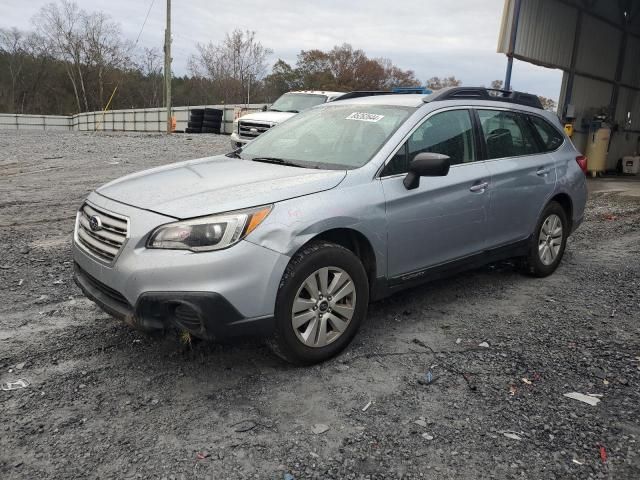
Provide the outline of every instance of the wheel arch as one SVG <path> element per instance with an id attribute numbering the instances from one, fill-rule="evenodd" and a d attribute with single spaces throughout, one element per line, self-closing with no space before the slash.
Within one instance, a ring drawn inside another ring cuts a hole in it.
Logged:
<path id="1" fill-rule="evenodd" d="M 377 261 L 375 251 L 369 239 L 362 233 L 357 230 L 346 227 L 339 227 L 326 230 L 314 236 L 298 248 L 298 251 L 302 250 L 310 243 L 320 241 L 326 241 L 337 244 L 349 250 L 359 258 L 365 269 L 369 283 L 370 293 L 375 286 L 378 273 Z"/>
<path id="2" fill-rule="evenodd" d="M 573 217 L 573 203 L 570 196 L 566 192 L 561 192 L 554 195 L 549 201 L 549 203 L 554 202 L 554 201 L 561 205 L 566 214 L 567 219 L 570 233 L 572 231 Z"/>

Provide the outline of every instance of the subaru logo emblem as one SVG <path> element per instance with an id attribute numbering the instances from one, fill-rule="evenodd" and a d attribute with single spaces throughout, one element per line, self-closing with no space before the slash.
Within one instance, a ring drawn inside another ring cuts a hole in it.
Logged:
<path id="1" fill-rule="evenodd" d="M 96 215 L 90 217 L 89 221 L 89 225 L 92 231 L 98 231 L 102 229 L 102 223 L 100 217 Z"/>
<path id="2" fill-rule="evenodd" d="M 252 133 L 256 133 L 258 132 L 257 128 L 251 128 L 250 131 Z"/>

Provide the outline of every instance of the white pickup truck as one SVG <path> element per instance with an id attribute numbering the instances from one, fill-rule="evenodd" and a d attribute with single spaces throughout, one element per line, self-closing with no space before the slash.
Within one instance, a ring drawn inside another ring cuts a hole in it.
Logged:
<path id="1" fill-rule="evenodd" d="M 280 123 L 302 111 L 327 102 L 332 101 L 343 95 L 345 92 L 323 91 L 292 91 L 284 94 L 275 101 L 266 111 L 247 114 L 235 120 L 233 124 L 233 131 L 230 138 L 232 148 L 236 149 L 241 147 L 261 134 L 270 128 Z"/>

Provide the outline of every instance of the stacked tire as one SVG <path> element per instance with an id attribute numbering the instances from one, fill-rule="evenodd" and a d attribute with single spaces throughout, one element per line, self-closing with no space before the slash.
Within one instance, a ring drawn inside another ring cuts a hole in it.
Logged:
<path id="1" fill-rule="evenodd" d="M 203 125 L 205 109 L 194 109 L 189 112 L 190 113 L 187 128 L 185 129 L 185 133 L 201 133 Z"/>
<path id="2" fill-rule="evenodd" d="M 203 119 L 201 127 L 201 133 L 211 133 L 220 134 L 222 125 L 223 111 L 222 109 L 208 108 L 204 108 Z"/>

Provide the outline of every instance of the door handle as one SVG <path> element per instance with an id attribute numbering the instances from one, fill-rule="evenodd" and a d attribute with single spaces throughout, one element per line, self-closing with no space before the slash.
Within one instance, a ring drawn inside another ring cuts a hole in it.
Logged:
<path id="1" fill-rule="evenodd" d="M 488 186 L 490 184 L 487 182 L 483 182 L 481 183 L 475 184 L 471 186 L 469 190 L 472 192 L 477 193 L 483 193 Z"/>
<path id="2" fill-rule="evenodd" d="M 550 173 L 550 168 L 546 167 L 542 167 L 538 169 L 536 173 L 539 176 L 545 176 Z"/>

